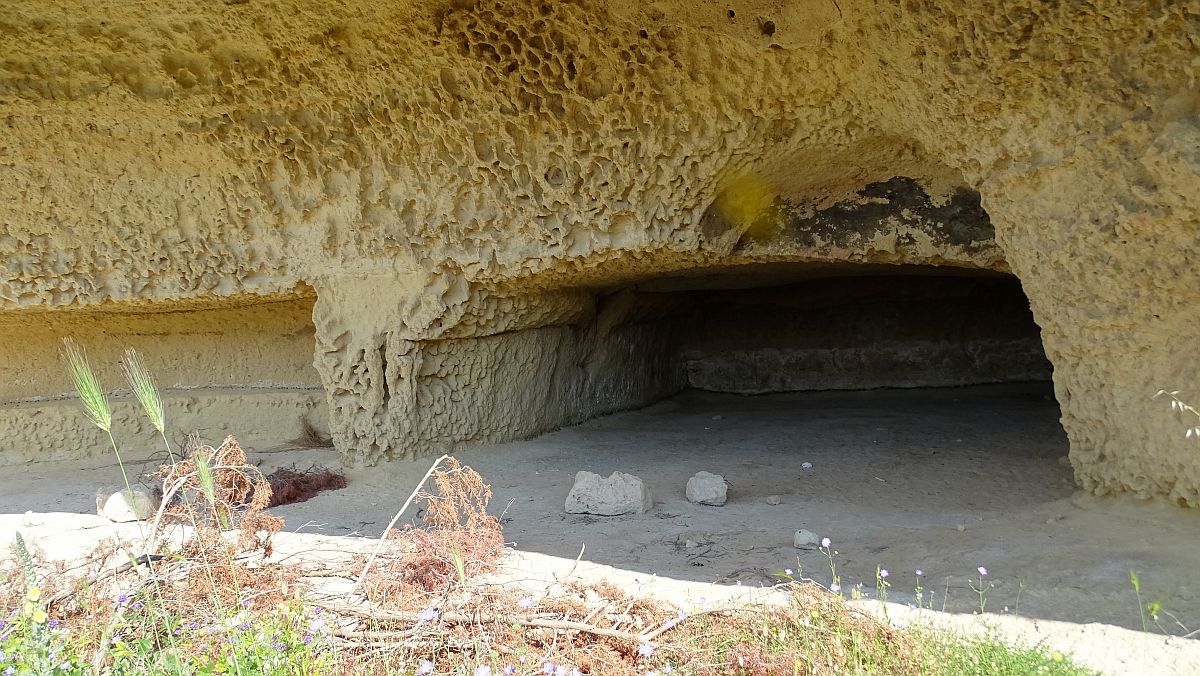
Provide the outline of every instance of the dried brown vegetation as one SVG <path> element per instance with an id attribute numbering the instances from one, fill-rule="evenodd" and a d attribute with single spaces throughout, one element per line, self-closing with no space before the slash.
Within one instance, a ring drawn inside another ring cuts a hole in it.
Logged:
<path id="1" fill-rule="evenodd" d="M 266 477 L 271 489 L 271 498 L 267 508 L 304 502 L 324 491 L 344 489 L 347 485 L 346 477 L 342 474 L 323 467 L 312 467 L 302 472 L 293 468 L 280 468 Z"/>
<path id="2" fill-rule="evenodd" d="M 403 607 L 415 592 L 421 595 L 445 589 L 459 577 L 470 578 L 492 571 L 503 552 L 503 533 L 498 519 L 486 512 L 492 494 L 491 489 L 473 469 L 462 466 L 455 458 L 448 458 L 444 469 L 438 469 L 431 476 L 435 490 L 420 492 L 418 499 L 424 508 L 424 527 L 408 525 L 389 534 L 392 546 L 387 554 L 371 571 L 366 580 L 368 596 L 390 607 Z"/>
<path id="3" fill-rule="evenodd" d="M 190 438 L 182 459 L 177 463 L 163 465 L 156 475 L 163 481 L 163 513 L 177 522 L 194 526 L 193 538 L 183 546 L 186 556 L 203 552 L 224 542 L 220 531 L 236 527 L 240 535 L 237 545 L 227 553 L 233 555 L 242 550 L 262 549 L 269 555 L 271 537 L 283 527 L 283 520 L 264 512 L 271 500 L 272 492 L 269 482 L 255 466 L 251 465 L 234 437 L 230 436 L 217 448 L 200 443 L 195 437 Z"/>

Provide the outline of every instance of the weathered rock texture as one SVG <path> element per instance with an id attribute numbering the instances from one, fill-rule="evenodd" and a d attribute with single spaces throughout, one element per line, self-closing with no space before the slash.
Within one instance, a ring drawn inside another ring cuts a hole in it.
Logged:
<path id="1" fill-rule="evenodd" d="M 1051 363 L 1079 483 L 1098 493 L 1126 491 L 1200 505 L 1200 458 L 1152 395 L 1159 387 L 1189 387 L 1200 375 L 1195 329 L 1200 300 L 1197 188 L 1200 184 L 1200 97 L 1196 96 L 1200 7 L 1193 3 L 943 3 L 900 0 L 665 2 L 310 2 L 0 2 L 0 306 L 5 311 L 4 380 L 33 379 L 4 393 L 3 429 L 34 429 L 25 437 L 3 436 L 6 457 L 27 457 L 69 444 L 61 423 L 28 427 L 30 400 L 66 392 L 44 351 L 26 364 L 24 330 L 56 335 L 87 311 L 119 325 L 134 310 L 163 322 L 144 341 L 185 341 L 170 314 L 310 297 L 314 290 L 315 362 L 335 442 L 347 455 L 369 462 L 474 440 L 509 438 L 652 400 L 685 385 L 688 371 L 677 357 L 680 295 L 645 289 L 694 290 L 721 276 L 786 284 L 821 275 L 827 264 L 918 265 L 1015 273 L 1027 293 Z M 280 380 L 298 421 L 313 371 L 289 362 L 294 336 L 264 357 L 199 341 L 182 361 L 226 366 L 179 371 L 177 389 Z M 229 327 L 231 346 L 276 344 L 247 316 Z"/>
<path id="2" fill-rule="evenodd" d="M 641 514 L 653 508 L 653 500 L 649 489 L 639 477 L 620 472 L 613 472 L 608 478 L 588 471 L 581 471 L 576 474 L 574 482 L 566 498 L 564 506 L 566 512 L 572 514 L 592 514 L 604 516 L 616 516 L 626 514 Z"/>

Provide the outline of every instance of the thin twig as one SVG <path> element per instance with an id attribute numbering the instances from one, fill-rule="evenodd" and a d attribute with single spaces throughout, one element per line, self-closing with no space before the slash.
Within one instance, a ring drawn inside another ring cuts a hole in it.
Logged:
<path id="1" fill-rule="evenodd" d="M 355 593 L 365 579 L 374 561 L 382 549 L 389 534 L 392 529 L 416 497 L 425 483 L 449 455 L 445 453 L 434 462 L 421 480 L 381 534 L 379 541 L 366 563 L 361 573 L 355 583 L 344 595 L 348 597 Z"/>
<path id="2" fill-rule="evenodd" d="M 761 613 L 766 609 L 762 607 L 746 606 L 725 606 L 699 610 L 686 614 L 681 618 L 677 617 L 666 621 L 657 629 L 650 632 L 641 634 L 639 639 L 643 642 L 649 642 L 683 622 L 696 616 L 729 612 Z"/>
<path id="3" fill-rule="evenodd" d="M 640 638 L 637 634 L 598 627 L 587 623 L 551 619 L 535 615 L 510 615 L 506 614 L 445 612 L 438 616 L 438 620 L 454 624 L 466 625 L 485 624 L 516 624 L 525 626 L 582 632 L 630 641 L 636 641 Z M 364 610 L 360 608 L 341 606 L 325 606 L 327 610 L 337 613 L 345 613 L 378 620 L 390 620 L 418 624 L 422 622 L 421 613 L 410 611 L 393 611 L 378 609 Z"/>

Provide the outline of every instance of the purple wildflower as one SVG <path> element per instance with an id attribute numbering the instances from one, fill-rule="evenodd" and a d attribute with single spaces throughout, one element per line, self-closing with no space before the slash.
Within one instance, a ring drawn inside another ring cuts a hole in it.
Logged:
<path id="1" fill-rule="evenodd" d="M 924 571 L 920 569 L 916 569 L 915 574 L 919 577 L 924 576 Z"/>
<path id="2" fill-rule="evenodd" d="M 516 672 L 516 667 L 512 665 L 507 665 L 502 672 L 506 676 L 514 676 Z"/>
<path id="3" fill-rule="evenodd" d="M 567 665 L 559 664 L 556 668 L 554 672 L 555 676 L 568 676 L 568 669 Z"/>
<path id="4" fill-rule="evenodd" d="M 831 542 L 830 538 L 826 537 L 822 539 L 821 544 L 822 547 L 827 549 L 831 546 Z"/>
<path id="5" fill-rule="evenodd" d="M 53 628 L 57 628 L 61 622 L 57 619 L 50 619 L 47 623 L 48 627 Z"/>
<path id="6" fill-rule="evenodd" d="M 485 665 L 481 665 L 476 668 L 475 673 L 474 671 L 475 676 L 491 676 L 492 672 L 490 666 Z"/>
<path id="7" fill-rule="evenodd" d="M 534 601 L 532 597 L 528 596 L 524 596 L 517 601 L 517 606 L 522 609 L 526 610 L 531 609 L 534 605 Z"/>
<path id="8" fill-rule="evenodd" d="M 313 637 L 311 634 L 305 634 L 302 640 L 305 645 L 311 644 Z"/>
<path id="9" fill-rule="evenodd" d="M 787 576 L 792 576 L 793 574 L 793 570 L 787 567 L 784 571 Z"/>
<path id="10" fill-rule="evenodd" d="M 552 662 L 546 662 L 543 666 L 542 674 L 549 675 L 554 673 L 556 665 Z"/>
<path id="11" fill-rule="evenodd" d="M 125 594 L 120 594 L 117 598 L 118 604 L 122 604 L 126 603 L 129 599 L 129 595 Z"/>
<path id="12" fill-rule="evenodd" d="M 980 576 L 987 576 L 988 574 L 986 567 L 981 566 L 977 568 L 978 573 L 979 571 Z"/>
<path id="13" fill-rule="evenodd" d="M 139 610 L 143 608 L 144 604 L 140 601 L 136 601 L 130 606 L 135 610 Z"/>
<path id="14" fill-rule="evenodd" d="M 314 632 L 318 632 L 326 627 L 326 621 L 322 618 L 316 618 L 310 623 L 309 627 L 309 631 Z"/>
<path id="15" fill-rule="evenodd" d="M 6 668 L 4 672 L 4 676 L 13 676 L 15 673 L 15 668 L 12 666 L 10 666 Z"/>
<path id="16" fill-rule="evenodd" d="M 415 674 L 419 676 L 425 676 L 432 673 L 434 669 L 434 665 L 432 661 L 428 660 L 421 660 Z"/>
<path id="17" fill-rule="evenodd" d="M 648 658 L 652 656 L 655 650 L 655 646 L 649 643 L 641 643 L 638 648 L 638 654 L 644 658 Z"/>
<path id="18" fill-rule="evenodd" d="M 889 576 L 890 572 L 886 569 L 880 569 L 879 574 L 880 579 L 885 579 Z"/>
<path id="19" fill-rule="evenodd" d="M 841 587 L 839 583 L 834 583 L 830 585 L 829 589 L 830 591 L 835 593 L 840 592 Z"/>
<path id="20" fill-rule="evenodd" d="M 438 618 L 438 613 L 436 609 L 432 607 L 427 607 L 418 613 L 418 617 L 421 622 L 430 622 Z"/>

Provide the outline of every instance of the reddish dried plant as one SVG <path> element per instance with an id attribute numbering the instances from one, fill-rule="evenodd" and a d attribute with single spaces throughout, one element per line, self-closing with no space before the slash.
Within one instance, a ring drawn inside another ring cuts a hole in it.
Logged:
<path id="1" fill-rule="evenodd" d="M 477 472 L 450 457 L 432 476 L 434 490 L 420 492 L 418 499 L 424 510 L 424 527 L 408 526 L 389 535 L 396 546 L 382 564 L 375 567 L 368 578 L 373 597 L 394 606 L 402 606 L 427 592 L 444 589 L 461 574 L 468 578 L 491 571 L 503 552 L 503 533 L 499 520 L 486 512 L 492 494 L 491 489 Z"/>

